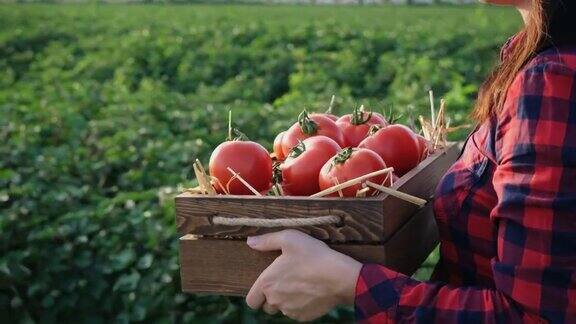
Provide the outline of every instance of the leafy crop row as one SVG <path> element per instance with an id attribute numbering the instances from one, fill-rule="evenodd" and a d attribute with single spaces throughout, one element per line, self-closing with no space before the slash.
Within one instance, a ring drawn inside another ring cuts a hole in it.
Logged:
<path id="1" fill-rule="evenodd" d="M 212 149 L 225 137 L 226 111 L 233 108 L 236 124 L 251 137 L 269 146 L 277 131 L 288 126 L 301 108 L 324 109 L 331 94 L 338 94 L 337 111 L 344 112 L 360 101 L 378 111 L 392 108 L 409 116 L 409 105 L 414 115 L 426 111 L 426 91 L 431 88 L 446 97 L 454 124 L 464 123 L 478 86 L 496 56 L 498 46 L 513 32 L 518 21 L 507 11 L 470 8 L 338 8 L 227 6 L 94 6 L 0 5 L 0 258 L 0 323 L 31 320 L 43 322 L 81 321 L 94 323 L 139 321 L 158 322 L 248 321 L 267 318 L 246 309 L 241 299 L 186 295 L 179 292 L 177 245 L 172 198 L 180 186 L 191 185 L 190 162 L 197 157 L 205 161 Z M 331 313 L 328 320 L 349 321 L 351 314 L 347 309 Z"/>

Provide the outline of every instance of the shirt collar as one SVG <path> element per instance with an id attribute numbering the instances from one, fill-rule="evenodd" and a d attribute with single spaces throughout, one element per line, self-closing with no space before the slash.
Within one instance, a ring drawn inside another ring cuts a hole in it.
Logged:
<path id="1" fill-rule="evenodd" d="M 502 47 L 500 53 L 500 60 L 503 61 L 509 56 L 514 48 L 518 43 L 521 38 L 520 35 L 522 34 L 518 33 L 511 37 L 510 37 Z"/>

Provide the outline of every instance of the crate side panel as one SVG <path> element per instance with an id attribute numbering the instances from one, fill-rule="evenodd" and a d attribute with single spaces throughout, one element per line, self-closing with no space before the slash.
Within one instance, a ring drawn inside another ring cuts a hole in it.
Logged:
<path id="1" fill-rule="evenodd" d="M 295 228 L 319 239 L 334 242 L 382 242 L 384 237 L 383 228 L 382 202 L 378 199 L 319 199 L 284 197 L 263 197 L 205 196 L 178 196 L 176 200 L 176 209 L 178 230 L 181 235 L 194 234 L 207 236 L 244 238 L 248 236 L 278 231 L 278 228 L 265 228 L 257 227 L 216 225 L 211 222 L 212 217 L 217 216 L 236 218 L 305 218 L 332 215 L 342 218 L 342 223 L 335 225 L 324 225 L 300 227 Z"/>
<path id="2" fill-rule="evenodd" d="M 204 293 L 222 295 L 245 296 L 262 271 L 279 255 L 275 252 L 258 252 L 251 249 L 241 240 L 203 238 L 199 239 L 192 239 L 182 238 L 180 242 L 180 254 L 182 289 L 184 292 L 195 293 Z M 380 245 L 336 244 L 329 246 L 364 263 L 385 263 L 385 248 Z"/>
<path id="3" fill-rule="evenodd" d="M 456 160 L 459 153 L 459 145 L 452 145 L 442 152 L 430 158 L 422 163 L 416 168 L 405 175 L 393 186 L 398 190 L 426 200 L 431 200 L 434 194 L 437 185 L 441 178 Z M 415 205 L 395 197 L 389 195 L 384 197 L 383 208 L 385 241 L 393 233 L 394 233 L 404 224 L 417 212 L 419 207 Z"/>
<path id="4" fill-rule="evenodd" d="M 385 244 L 386 262 L 386 266 L 392 269 L 403 273 L 409 275 L 413 274 L 422 264 L 433 250 L 439 244 L 439 234 L 432 207 L 432 203 L 429 203 L 425 208 L 420 211 L 396 232 L 391 237 Z"/>
<path id="5" fill-rule="evenodd" d="M 219 239 L 180 239 L 180 261 L 181 283 L 183 292 L 200 293 L 208 293 L 222 295 L 234 295 L 241 296 L 246 294 L 259 275 L 279 254 L 278 252 L 258 252 L 249 248 L 244 241 Z"/>

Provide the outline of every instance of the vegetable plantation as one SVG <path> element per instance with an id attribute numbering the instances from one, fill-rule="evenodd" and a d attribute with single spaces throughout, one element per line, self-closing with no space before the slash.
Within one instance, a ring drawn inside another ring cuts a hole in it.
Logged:
<path id="1" fill-rule="evenodd" d="M 406 124 L 412 116 L 428 113 L 428 89 L 447 99 L 447 111 L 454 126 L 469 123 L 468 114 L 479 85 L 498 56 L 498 48 L 518 27 L 520 20 L 513 11 L 482 6 L 434 7 L 379 6 L 355 7 L 184 5 L 0 5 L 0 233 L 0 322 L 83 322 L 96 323 L 141 321 L 159 323 L 188 322 L 287 321 L 248 310 L 242 299 L 208 296 L 193 296 L 180 293 L 173 197 L 181 188 L 193 185 L 191 162 L 196 158 L 206 162 L 211 151 L 226 138 L 228 109 L 233 109 L 235 126 L 270 150 L 275 134 L 293 124 L 300 110 L 325 111 L 332 94 L 336 95 L 335 111 L 344 115 L 361 103 L 377 112 L 401 114 Z M 344 322 L 353 319 L 351 309 L 343 308 L 327 315 L 323 322 Z M 430 274 L 431 264 L 427 264 L 417 275 L 423 279 Z M 461 139 L 466 130 L 452 135 L 453 139 Z"/>

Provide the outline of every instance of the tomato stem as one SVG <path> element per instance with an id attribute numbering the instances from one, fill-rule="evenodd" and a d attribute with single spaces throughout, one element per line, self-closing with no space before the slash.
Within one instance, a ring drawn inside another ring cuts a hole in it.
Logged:
<path id="1" fill-rule="evenodd" d="M 233 140 L 232 135 L 232 110 L 229 110 L 228 119 L 228 134 L 227 141 L 231 141 Z"/>
<path id="2" fill-rule="evenodd" d="M 328 109 L 324 112 L 327 114 L 332 114 L 334 102 L 335 102 L 335 97 L 336 99 L 335 95 L 332 95 L 329 105 Z"/>
<path id="3" fill-rule="evenodd" d="M 236 128 L 232 128 L 232 110 L 229 110 L 228 119 L 228 134 L 226 140 L 229 141 L 247 141 L 249 140 L 248 136 Z M 237 137 L 233 137 L 234 134 Z"/>
<path id="4" fill-rule="evenodd" d="M 371 127 L 369 129 L 368 134 L 369 136 L 374 134 L 379 130 L 384 127 L 380 126 L 382 125 L 371 125 Z"/>
<path id="5" fill-rule="evenodd" d="M 249 137 L 245 134 L 236 128 L 234 128 L 232 129 L 233 133 L 237 136 L 232 140 L 237 141 L 249 141 Z"/>
<path id="6" fill-rule="evenodd" d="M 306 151 L 306 145 L 300 140 L 298 140 L 298 144 L 294 146 L 291 150 L 289 154 L 289 157 L 294 158 L 296 158 L 302 154 Z"/>
<path id="7" fill-rule="evenodd" d="M 280 184 L 283 180 L 282 177 L 281 162 L 275 162 L 273 165 L 273 171 L 272 182 L 276 184 Z"/>
<path id="8" fill-rule="evenodd" d="M 392 109 L 392 107 L 390 107 L 388 116 L 387 117 L 387 123 L 390 125 L 394 124 L 400 120 L 403 116 L 402 114 L 396 114 Z"/>
<path id="9" fill-rule="evenodd" d="M 354 151 L 355 150 L 351 147 L 347 147 L 337 154 L 333 161 L 333 165 L 345 163 L 352 155 Z"/>
<path id="10" fill-rule="evenodd" d="M 352 114 L 351 123 L 354 125 L 361 125 L 366 123 L 370 120 L 372 116 L 372 112 L 368 112 L 366 118 L 364 117 L 366 112 L 364 111 L 363 106 L 359 107 L 355 107 Z"/>
<path id="11" fill-rule="evenodd" d="M 316 134 L 318 129 L 318 125 L 309 117 L 307 111 L 303 110 L 301 114 L 298 117 L 298 122 L 300 127 L 303 134 L 308 135 L 314 135 Z"/>

